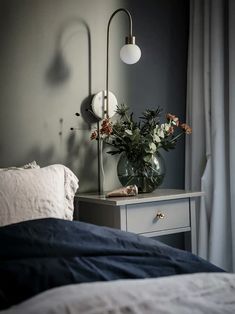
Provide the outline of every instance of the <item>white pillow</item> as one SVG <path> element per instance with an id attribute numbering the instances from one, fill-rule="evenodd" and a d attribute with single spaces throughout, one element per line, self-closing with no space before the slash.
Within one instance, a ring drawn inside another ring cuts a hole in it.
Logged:
<path id="1" fill-rule="evenodd" d="M 31 169 L 37 169 L 41 167 L 35 162 L 37 161 L 32 161 L 32 162 L 19 167 L 14 167 L 16 166 L 4 168 L 0 168 L 0 171 L 15 170 Z"/>
<path id="2" fill-rule="evenodd" d="M 36 169 L 29 169 L 26 171 L 12 170 L 4 171 L 0 171 L 0 226 L 6 225 L 26 220 L 51 217 L 72 220 L 74 207 L 73 202 L 74 196 L 78 187 L 78 180 L 71 170 L 62 165 L 52 165 L 47 167 Z"/>

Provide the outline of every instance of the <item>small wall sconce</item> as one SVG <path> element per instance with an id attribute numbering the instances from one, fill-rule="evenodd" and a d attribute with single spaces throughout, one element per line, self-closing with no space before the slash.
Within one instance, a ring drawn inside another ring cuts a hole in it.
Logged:
<path id="1" fill-rule="evenodd" d="M 128 17 L 129 21 L 129 33 L 125 40 L 125 45 L 121 48 L 120 53 L 120 57 L 123 62 L 127 64 L 133 64 L 139 61 L 141 55 L 141 51 L 139 47 L 135 43 L 135 37 L 132 32 L 132 17 L 129 11 L 123 8 L 120 8 L 113 12 L 109 20 L 107 30 L 106 63 L 106 89 L 95 94 L 92 100 L 91 106 L 94 114 L 99 120 L 106 118 L 112 117 L 115 113 L 117 105 L 117 101 L 116 97 L 113 93 L 109 91 L 109 53 L 110 31 L 110 25 L 113 18 L 117 13 L 122 11 L 126 13 Z"/>

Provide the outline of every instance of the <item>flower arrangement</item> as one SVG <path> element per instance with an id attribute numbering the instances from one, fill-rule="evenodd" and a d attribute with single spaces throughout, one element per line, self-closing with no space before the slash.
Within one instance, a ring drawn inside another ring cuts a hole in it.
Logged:
<path id="1" fill-rule="evenodd" d="M 139 121 L 135 121 L 133 117 L 133 113 L 129 113 L 129 109 L 126 105 L 122 105 L 118 106 L 116 112 L 119 117 L 116 122 L 112 122 L 109 118 L 103 120 L 101 126 L 100 131 L 96 130 L 92 132 L 91 139 L 101 139 L 113 148 L 113 149 L 107 152 L 112 155 L 124 153 L 128 161 L 135 169 L 132 173 L 132 181 L 128 174 L 128 184 L 131 184 L 135 183 L 134 177 L 141 177 L 151 182 L 152 187 L 155 187 L 161 184 L 156 168 L 154 171 L 154 158 L 161 148 L 167 151 L 175 148 L 177 142 L 183 134 L 191 134 L 192 130 L 186 123 L 180 123 L 179 118 L 174 115 L 169 113 L 166 115 L 164 123 L 161 123 L 160 118 L 162 111 L 159 107 L 155 110 L 150 110 L 148 109 L 144 111 Z M 127 182 L 123 182 L 120 180 L 123 185 L 127 185 Z"/>

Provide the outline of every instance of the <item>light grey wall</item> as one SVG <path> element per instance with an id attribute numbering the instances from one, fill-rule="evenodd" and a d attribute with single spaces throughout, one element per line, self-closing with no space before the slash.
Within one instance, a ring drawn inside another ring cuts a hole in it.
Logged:
<path id="1" fill-rule="evenodd" d="M 131 66 L 124 65 L 119 58 L 119 50 L 126 32 L 126 18 L 120 13 L 113 21 L 111 27 L 111 49 L 110 88 L 117 96 L 119 103 L 127 103 L 138 116 L 144 109 L 160 105 L 166 112 L 171 111 L 184 119 L 185 111 L 188 16 L 188 0 L 34 0 L 0 0 L 0 138 L 0 167 L 23 164 L 35 160 L 42 166 L 54 163 L 62 163 L 70 167 L 79 176 L 81 191 L 97 190 L 97 170 L 96 143 L 89 140 L 90 130 L 82 118 L 77 118 L 74 113 L 83 111 L 87 96 L 105 88 L 105 50 L 107 22 L 113 11 L 121 6 L 130 10 L 133 16 L 133 29 L 142 50 L 142 58 L 138 64 Z M 164 186 L 181 189 L 184 185 L 184 141 L 182 141 L 175 150 L 165 155 L 168 170 Z M 115 158 L 105 155 L 105 189 L 111 189 L 119 185 L 116 173 Z M 70 126 L 81 128 L 76 132 L 70 132 Z"/>

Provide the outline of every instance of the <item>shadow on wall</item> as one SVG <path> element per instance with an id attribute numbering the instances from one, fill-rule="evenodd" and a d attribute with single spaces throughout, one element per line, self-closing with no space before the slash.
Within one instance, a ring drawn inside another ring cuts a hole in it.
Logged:
<path id="1" fill-rule="evenodd" d="M 80 108 L 80 112 L 74 114 L 79 118 L 76 126 L 71 125 L 71 130 L 72 130 L 66 138 L 66 147 L 65 145 L 66 153 L 64 159 L 64 164 L 75 172 L 83 182 L 83 185 L 88 186 L 91 181 L 94 185 L 94 180 L 97 176 L 96 170 L 97 166 L 95 162 L 97 157 L 97 152 L 92 148 L 95 146 L 89 145 L 85 132 L 91 132 L 91 125 L 98 121 L 89 113 L 92 96 L 91 71 L 91 41 L 90 30 L 86 22 L 80 18 L 74 17 L 64 22 L 60 28 L 56 40 L 54 57 L 51 62 L 46 72 L 46 82 L 52 87 L 59 87 L 67 82 L 71 75 L 71 69 L 64 53 L 66 45 L 81 29 L 81 26 L 85 31 L 87 36 L 88 50 L 88 96 L 82 102 Z M 60 117 L 60 131 L 59 129 L 60 144 L 63 140 L 64 127 L 63 123 L 64 119 Z M 97 189 L 97 184 L 95 181 L 95 186 Z"/>
<path id="2" fill-rule="evenodd" d="M 54 57 L 51 62 L 46 73 L 46 79 L 48 83 L 52 86 L 57 86 L 64 83 L 68 80 L 70 76 L 71 70 L 66 59 L 64 55 L 64 48 L 68 42 L 72 38 L 79 32 L 81 26 L 84 27 L 87 34 L 88 48 L 88 92 L 91 96 L 91 41 L 90 30 L 87 24 L 84 20 L 80 18 L 74 17 L 64 22 L 60 28 L 56 40 Z"/>
<path id="3" fill-rule="evenodd" d="M 55 152 L 53 147 L 51 146 L 46 149 L 47 150 L 42 150 L 38 147 L 34 147 L 29 151 L 27 155 L 27 159 L 23 159 L 19 161 L 16 162 L 19 163 L 15 166 L 20 166 L 26 163 L 27 163 L 31 162 L 35 160 L 41 167 L 46 166 L 47 166 L 53 163 L 53 157 Z"/>
<path id="4" fill-rule="evenodd" d="M 90 110 L 91 108 L 91 100 L 93 96 L 90 95 L 84 99 L 81 105 L 81 113 L 75 113 L 78 119 L 83 121 L 83 124 L 86 124 L 86 129 L 82 128 L 80 123 L 78 121 L 78 127 L 71 127 L 71 132 L 67 139 L 67 155 L 65 159 L 65 164 L 71 169 L 76 169 L 82 182 L 83 192 L 92 191 L 97 192 L 99 183 L 97 170 L 98 168 L 98 161 L 97 157 L 98 149 L 98 141 L 96 147 L 93 142 L 91 144 L 90 136 L 92 128 L 92 125 L 96 124 L 96 128 L 98 128 L 98 123 L 99 123 Z M 89 132 L 81 132 L 85 130 Z"/>
<path id="5" fill-rule="evenodd" d="M 93 149 L 93 146 L 89 145 L 86 137 L 83 133 L 79 138 L 79 142 L 76 135 L 74 132 L 68 136 L 67 141 L 67 155 L 65 159 L 65 165 L 71 169 L 77 169 L 77 173 L 80 181 L 80 191 L 84 192 L 88 190 L 91 191 L 97 191 L 98 182 L 97 173 L 97 166 L 96 162 L 94 163 L 97 159 L 97 151 Z M 85 154 L 84 151 L 84 146 L 85 148 Z"/>

